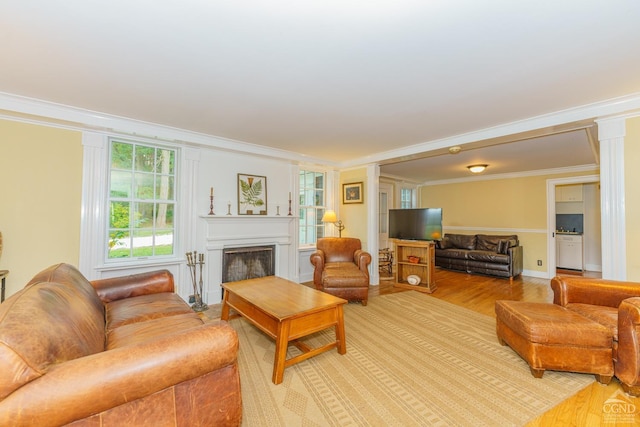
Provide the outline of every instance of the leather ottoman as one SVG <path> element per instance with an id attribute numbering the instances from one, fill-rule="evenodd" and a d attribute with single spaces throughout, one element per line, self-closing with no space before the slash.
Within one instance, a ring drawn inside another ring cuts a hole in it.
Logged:
<path id="1" fill-rule="evenodd" d="M 614 374 L 612 355 L 612 332 L 604 326 L 565 308 L 554 304 L 499 300 L 495 303 L 497 337 L 502 345 L 508 345 L 528 363 L 534 377 L 541 378 L 545 370 L 553 370 L 595 374 L 596 380 L 601 383 L 608 384 Z"/>

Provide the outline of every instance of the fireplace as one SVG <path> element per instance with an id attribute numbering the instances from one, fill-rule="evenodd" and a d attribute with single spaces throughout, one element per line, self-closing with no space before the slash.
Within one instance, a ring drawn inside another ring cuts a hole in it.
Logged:
<path id="1" fill-rule="evenodd" d="M 227 248 L 223 249 L 222 272 L 222 283 L 275 275 L 275 245 L 258 246 Z"/>
<path id="2" fill-rule="evenodd" d="M 297 224 L 297 218 L 292 216 L 236 215 L 202 215 L 202 222 L 203 228 L 197 233 L 205 238 L 202 244 L 208 261 L 205 281 L 207 286 L 203 297 L 208 304 L 215 304 L 221 302 L 221 292 L 220 285 L 227 281 L 245 279 L 235 273 L 231 276 L 223 277 L 227 267 L 224 263 L 226 258 L 233 257 L 239 254 L 231 252 L 240 250 L 244 251 L 248 250 L 262 252 L 261 257 L 271 253 L 271 260 L 250 265 L 244 260 L 231 261 L 231 264 L 244 265 L 250 275 L 260 274 L 277 276 L 297 282 L 298 272 L 297 253 L 294 249 L 293 245 Z M 259 254 L 253 253 L 247 255 L 252 256 Z M 263 249 L 270 248 L 269 252 Z"/>

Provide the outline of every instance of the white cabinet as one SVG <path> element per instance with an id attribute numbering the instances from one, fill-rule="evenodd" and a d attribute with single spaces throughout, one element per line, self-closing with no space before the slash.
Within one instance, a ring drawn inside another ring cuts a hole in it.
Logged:
<path id="1" fill-rule="evenodd" d="M 583 270 L 583 235 L 572 235 L 556 234 L 556 255 L 557 261 L 556 263 L 558 268 L 562 268 L 579 270 Z"/>
<path id="2" fill-rule="evenodd" d="M 556 186 L 556 202 L 583 202 L 583 188 L 582 184 L 576 184 L 574 185 L 568 185 Z"/>

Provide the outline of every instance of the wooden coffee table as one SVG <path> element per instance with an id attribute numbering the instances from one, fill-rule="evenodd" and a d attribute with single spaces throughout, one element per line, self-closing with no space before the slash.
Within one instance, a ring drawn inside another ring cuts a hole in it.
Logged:
<path id="1" fill-rule="evenodd" d="M 343 299 L 276 276 L 258 278 L 221 284 L 225 290 L 221 315 L 221 320 L 229 320 L 231 308 L 265 333 L 275 340 L 275 354 L 272 380 L 275 385 L 282 382 L 285 368 L 336 347 L 339 354 L 346 354 L 345 332 L 343 314 L 343 304 L 348 302 Z M 317 348 L 311 348 L 297 339 L 334 326 L 336 341 Z M 289 341 L 301 350 L 303 353 L 286 360 Z"/>

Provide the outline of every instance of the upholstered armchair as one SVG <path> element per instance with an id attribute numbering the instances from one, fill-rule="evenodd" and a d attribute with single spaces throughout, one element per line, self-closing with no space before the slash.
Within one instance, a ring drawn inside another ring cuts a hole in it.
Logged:
<path id="1" fill-rule="evenodd" d="M 310 256 L 310 260 L 314 267 L 314 284 L 317 289 L 350 301 L 360 301 L 363 306 L 367 306 L 369 286 L 369 274 L 368 267 L 371 261 L 371 255 L 367 252 L 362 250 L 360 240 L 356 238 L 341 238 L 319 238 L 317 244 L 317 250 Z"/>
<path id="2" fill-rule="evenodd" d="M 613 362 L 615 375 L 620 381 L 624 390 L 631 395 L 640 397 L 640 283 L 569 276 L 559 276 L 552 279 L 551 284 L 554 294 L 554 303 L 564 307 L 609 328 L 613 335 Z"/>

